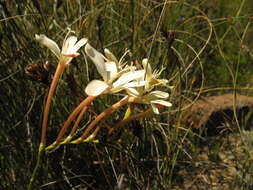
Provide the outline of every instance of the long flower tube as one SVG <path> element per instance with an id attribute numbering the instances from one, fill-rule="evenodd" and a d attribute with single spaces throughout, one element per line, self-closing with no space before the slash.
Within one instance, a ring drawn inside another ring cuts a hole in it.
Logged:
<path id="1" fill-rule="evenodd" d="M 73 144 L 77 144 L 83 142 L 87 138 L 89 133 L 96 125 L 98 123 L 103 119 L 104 119 L 110 115 L 122 106 L 129 103 L 137 102 L 140 101 L 136 98 L 128 96 L 123 97 L 121 100 L 114 104 L 110 107 L 108 108 L 97 116 L 88 126 L 82 135 L 82 136 L 77 139 L 72 141 L 71 143 Z"/>
<path id="2" fill-rule="evenodd" d="M 89 112 L 95 116 L 96 118 L 98 115 L 92 107 L 89 107 Z M 106 123 L 106 122 L 102 120 L 101 122 L 103 125 L 104 126 L 109 129 L 112 128 L 111 126 Z"/>
<path id="3" fill-rule="evenodd" d="M 87 39 L 83 38 L 77 42 L 77 38 L 74 36 L 68 36 L 68 34 L 72 31 L 70 31 L 65 38 L 63 44 L 62 49 L 61 51 L 56 42 L 55 42 L 44 35 L 35 35 L 35 39 L 40 43 L 45 46 L 49 48 L 55 55 L 58 58 L 59 62 L 50 87 L 49 92 L 44 110 L 43 117 L 42 125 L 41 140 L 38 152 L 36 165 L 34 169 L 28 186 L 28 190 L 31 190 L 33 187 L 34 180 L 41 162 L 42 157 L 42 153 L 45 149 L 46 143 L 46 134 L 47 124 L 52 98 L 53 96 L 59 79 L 64 70 L 69 64 L 73 58 L 79 55 L 78 51 L 81 47 L 87 43 Z"/>
<path id="4" fill-rule="evenodd" d="M 93 131 L 91 135 L 90 135 L 82 141 L 83 143 L 88 142 L 98 143 L 100 141 L 96 139 L 95 138 L 97 134 L 101 128 L 101 126 L 97 126 L 95 130 Z M 71 142 L 69 143 L 71 144 L 77 144 L 73 141 Z"/>
<path id="5" fill-rule="evenodd" d="M 68 143 L 72 138 L 76 131 L 80 122 L 82 119 L 86 111 L 88 110 L 88 106 L 84 106 L 84 107 L 79 114 L 74 124 L 73 128 L 72 128 L 70 133 L 65 139 L 65 140 L 60 143 L 61 145 L 64 144 Z"/>
<path id="6" fill-rule="evenodd" d="M 89 96 L 81 102 L 73 111 L 69 116 L 61 129 L 57 137 L 55 142 L 47 147 L 46 146 L 46 150 L 49 150 L 54 148 L 58 146 L 61 142 L 66 130 L 67 130 L 71 123 L 82 110 L 83 109 L 91 103 L 96 97 L 97 96 Z"/>
<path id="7" fill-rule="evenodd" d="M 126 118 L 126 114 L 124 117 L 121 121 L 117 122 L 113 127 L 108 128 L 108 135 L 110 135 L 117 129 L 123 126 L 132 121 L 137 119 L 141 119 L 150 117 L 155 114 L 152 108 L 149 109 L 145 111 L 131 116 L 129 114 Z M 97 126 L 93 133 L 83 140 L 81 141 L 84 142 L 98 142 L 94 140 L 94 139 L 101 128 L 101 126 Z M 164 106 L 160 105 L 158 105 L 158 108 L 159 110 L 164 108 Z M 71 144 L 76 144 L 80 142 L 78 142 L 72 141 Z M 132 101 L 137 101 L 135 102 L 140 103 L 138 99 Z M 111 114 L 110 112 L 110 114 L 105 117 L 107 117 Z M 105 122 L 104 125 L 107 125 Z M 130 103 L 130 107 L 132 106 Z"/>
<path id="8" fill-rule="evenodd" d="M 55 41 L 52 40 L 43 34 L 37 35 L 36 33 L 35 38 L 38 42 L 44 46 L 45 46 L 51 50 L 54 55 L 58 58 L 59 62 L 50 87 L 49 92 L 44 110 L 43 116 L 42 127 L 41 141 L 40 145 L 40 149 L 44 149 L 44 148 L 46 144 L 46 131 L 49 112 L 51 105 L 52 98 L 54 94 L 58 81 L 61 75 L 65 69 L 69 64 L 73 58 L 78 56 L 79 54 L 77 51 L 84 45 L 88 42 L 86 38 L 82 38 L 81 40 L 77 41 L 77 37 L 73 36 L 69 36 L 69 35 L 71 31 L 69 31 L 65 38 L 63 44 L 62 49 L 61 51 L 58 45 L 57 45 Z"/>
<path id="9" fill-rule="evenodd" d="M 47 124 L 49 113 L 50 108 L 53 95 L 57 85 L 57 83 L 61 75 L 65 68 L 65 64 L 63 64 L 59 63 L 58 65 L 52 81 L 49 91 L 46 103 L 44 110 L 43 116 L 42 127 L 41 144 L 41 148 L 43 148 L 45 146 L 46 142 L 46 132 Z"/>
<path id="10" fill-rule="evenodd" d="M 86 94 L 90 95 L 84 100 L 84 102 L 79 105 L 72 113 L 67 120 L 64 125 L 61 129 L 55 142 L 46 148 L 46 150 L 52 149 L 59 145 L 60 144 L 65 133 L 65 132 L 70 125 L 73 119 L 74 119 L 84 106 L 88 106 L 94 99 L 100 95 L 109 93 L 113 90 L 117 89 L 117 92 L 124 89 L 124 87 L 122 87 L 128 83 L 126 82 L 130 82 L 138 78 L 143 77 L 144 73 L 144 70 L 141 70 L 137 71 L 131 71 L 127 73 L 122 74 L 122 75 L 119 79 L 114 82 L 115 86 L 116 87 L 110 87 L 105 83 L 101 81 L 95 80 L 94 80 L 88 84 L 85 90 Z M 69 142 L 70 139 L 71 141 L 72 136 L 68 136 L 64 143 Z"/>
<path id="11" fill-rule="evenodd" d="M 94 139 L 99 131 L 102 127 L 100 125 L 98 126 L 97 126 L 93 133 L 87 137 L 87 138 L 82 141 L 84 142 L 97 142 L 97 140 L 94 140 Z M 123 119 L 125 122 L 125 119 L 129 117 L 131 115 L 133 108 L 133 104 L 128 104 L 128 107 L 125 115 Z M 112 131 L 114 129 L 102 120 L 101 123 L 105 126 L 107 127 L 108 131 Z M 90 112 L 96 116 L 97 118 L 98 114 L 90 107 L 89 112 Z M 69 142 L 70 139 L 66 139 L 66 143 Z M 71 132 L 72 132 L 75 127 L 76 126 L 74 126 Z M 65 141 L 61 143 L 61 144 L 65 144 Z M 82 114 L 81 112 L 79 116 Z M 69 137 L 71 135 L 70 133 Z M 118 123 L 120 123 L 119 121 Z"/>
<path id="12" fill-rule="evenodd" d="M 133 115 L 118 122 L 113 126 L 114 127 L 108 130 L 108 135 L 111 135 L 115 130 L 124 125 L 125 125 L 130 122 L 137 119 L 149 117 L 149 116 L 154 114 L 153 110 L 152 109 L 151 107 L 150 109 L 149 109 L 144 112 L 143 112 Z"/>
<path id="13" fill-rule="evenodd" d="M 88 110 L 88 111 L 96 116 L 97 116 L 96 112 L 92 109 L 91 110 L 91 106 L 85 106 L 79 114 L 76 121 L 75 122 L 73 127 L 70 133 L 66 139 L 59 144 L 63 145 L 61 144 L 67 144 L 73 137 L 77 129 L 80 122 L 83 117 L 84 113 Z M 99 125 L 98 129 L 94 130 L 97 131 L 92 133 L 93 136 L 97 134 L 97 133 L 100 129 L 101 128 Z M 109 128 L 112 128 L 109 126 L 104 122 L 103 123 L 102 121 L 103 125 L 105 125 Z"/>
<path id="14" fill-rule="evenodd" d="M 118 122 L 112 127 L 108 128 L 108 135 L 111 135 L 114 131 L 120 127 L 121 127 L 125 125 L 133 120 L 150 117 L 152 115 L 154 115 L 152 108 L 151 108 L 143 112 L 127 117 L 124 117 L 124 119 Z M 97 126 L 93 133 L 83 140 L 82 142 L 96 142 L 98 141 L 94 140 L 97 134 L 101 128 L 101 126 Z M 76 144 L 76 142 L 71 142 L 72 144 Z"/>
<path id="15" fill-rule="evenodd" d="M 95 139 L 95 138 L 97 134 L 102 127 L 99 125 L 98 125 L 95 130 L 94 130 L 90 136 L 89 136 L 84 140 L 82 141 L 85 142 L 91 142 L 96 143 L 100 141 L 96 140 Z M 102 120 L 101 123 L 108 128 L 108 130 L 112 129 L 112 127 L 108 125 L 105 121 Z M 98 114 L 90 107 L 89 108 L 89 112 L 96 116 L 97 118 Z M 67 143 L 72 139 L 67 139 L 69 140 L 65 143 Z M 69 137 L 71 135 L 70 133 Z M 81 114 L 80 112 L 80 114 L 79 117 Z M 73 128 L 72 131 L 74 128 L 73 126 Z M 62 144 L 65 142 L 61 143 Z"/>
<path id="16" fill-rule="evenodd" d="M 111 135 L 114 131 L 122 126 L 123 126 L 130 122 L 134 120 L 143 118 L 147 118 L 155 114 L 152 108 L 149 108 L 149 109 L 143 112 L 130 116 L 116 123 L 113 127 L 114 128 L 110 128 L 108 131 L 108 135 Z"/>

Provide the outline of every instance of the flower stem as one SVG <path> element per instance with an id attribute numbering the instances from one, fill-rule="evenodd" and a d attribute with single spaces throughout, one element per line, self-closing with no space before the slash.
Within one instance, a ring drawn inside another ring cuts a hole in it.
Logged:
<path id="1" fill-rule="evenodd" d="M 51 105 L 52 98 L 54 94 L 58 81 L 66 66 L 63 62 L 59 62 L 56 69 L 51 85 L 49 91 L 47 98 L 46 104 L 44 109 L 42 125 L 41 139 L 37 157 L 37 161 L 31 177 L 30 180 L 28 187 L 28 190 L 31 190 L 37 173 L 40 165 L 42 156 L 42 152 L 45 150 L 46 140 L 46 134 L 47 124 L 48 120 L 49 112 Z"/>
<path id="2" fill-rule="evenodd" d="M 144 112 L 139 113 L 126 118 L 120 121 L 114 125 L 114 127 L 109 129 L 108 133 L 110 136 L 113 132 L 114 131 L 120 127 L 128 123 L 133 120 L 141 118 L 145 118 L 150 116 L 154 114 L 153 110 L 151 108 L 149 109 Z"/>
<path id="3" fill-rule="evenodd" d="M 64 122 L 64 126 L 61 129 L 57 137 L 55 142 L 49 146 L 45 148 L 47 149 L 45 150 L 49 150 L 54 148 L 59 145 L 61 141 L 63 136 L 64 136 L 65 132 L 70 125 L 71 123 L 84 107 L 89 105 L 97 96 L 89 96 L 81 102 L 74 110 L 69 116 L 65 123 Z"/>
<path id="4" fill-rule="evenodd" d="M 71 142 L 71 143 L 75 143 L 74 144 L 82 142 L 85 138 L 86 139 L 89 133 L 97 123 L 109 116 L 111 114 L 122 106 L 128 103 L 134 102 L 135 98 L 133 97 L 125 96 L 125 97 L 121 99 L 121 100 L 114 104 L 110 107 L 108 108 L 97 116 L 96 119 L 95 119 L 89 124 L 87 128 L 84 132 L 81 137 Z"/>
<path id="5" fill-rule="evenodd" d="M 85 106 L 80 113 L 71 131 L 69 135 L 70 136 L 72 137 L 76 131 L 78 126 L 80 122 L 83 117 L 84 113 L 88 110 L 88 106 Z"/>
<path id="6" fill-rule="evenodd" d="M 84 142 L 90 142 L 97 143 L 100 141 L 95 139 L 94 139 L 101 128 L 101 126 L 97 126 L 97 127 L 93 132 L 93 133 L 83 140 L 81 141 Z M 76 141 L 72 141 L 71 144 L 77 144 L 80 142 Z"/>
<path id="7" fill-rule="evenodd" d="M 37 156 L 36 160 L 37 158 L 36 164 L 31 177 L 29 183 L 27 190 L 32 190 L 33 184 L 37 173 L 40 165 L 42 156 L 42 152 L 44 151 L 44 145 L 42 144 L 40 144 L 39 149 Z"/>
<path id="8" fill-rule="evenodd" d="M 89 107 L 89 112 L 95 116 L 96 118 L 98 115 L 92 107 Z M 111 126 L 107 124 L 103 119 L 101 122 L 106 128 L 110 129 L 111 127 Z"/>
<path id="9" fill-rule="evenodd" d="M 53 95 L 54 95 L 55 89 L 57 85 L 59 79 L 66 66 L 64 63 L 59 62 L 55 73 L 50 87 L 46 103 L 44 110 L 43 116 L 42 129 L 41 139 L 41 143 L 43 146 L 44 147 L 46 143 L 46 132 L 48 119 L 49 113 L 50 108 Z"/>
<path id="10" fill-rule="evenodd" d="M 72 138 L 77 129 L 80 122 L 83 117 L 84 113 L 87 111 L 88 107 L 89 106 L 84 106 L 84 107 L 79 114 L 76 121 L 75 122 L 73 127 L 70 133 L 66 139 L 62 142 L 59 144 L 65 144 L 69 142 Z"/>

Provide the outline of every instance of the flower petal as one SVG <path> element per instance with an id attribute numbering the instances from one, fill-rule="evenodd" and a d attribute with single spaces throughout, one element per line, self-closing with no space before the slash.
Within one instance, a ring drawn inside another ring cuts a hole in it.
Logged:
<path id="1" fill-rule="evenodd" d="M 150 64 L 148 63 L 148 59 L 146 58 L 142 60 L 142 64 L 145 71 L 145 78 L 146 82 L 145 89 L 147 89 L 147 91 L 150 87 L 150 81 L 152 78 L 152 70 Z"/>
<path id="2" fill-rule="evenodd" d="M 60 50 L 58 46 L 54 41 L 50 39 L 46 36 L 44 34 L 38 35 L 36 33 L 35 38 L 36 40 L 43 45 L 47 47 L 55 54 L 58 59 L 60 59 L 61 55 Z"/>
<path id="3" fill-rule="evenodd" d="M 112 61 L 107 61 L 109 62 L 105 62 L 105 66 L 108 76 L 108 80 L 109 80 L 114 77 L 117 73 L 118 72 L 116 63 Z"/>
<path id="4" fill-rule="evenodd" d="M 135 71 L 131 71 L 127 73 L 122 74 L 122 75 L 118 80 L 113 83 L 113 87 L 116 87 L 121 86 L 130 82 L 131 81 L 143 78 L 145 73 L 145 71 L 143 70 L 139 70 Z"/>
<path id="5" fill-rule="evenodd" d="M 70 54 L 74 54 L 73 53 L 71 50 L 74 46 L 77 40 L 77 37 L 73 36 L 70 36 L 63 42 L 62 51 L 61 53 L 64 55 Z"/>
<path id="6" fill-rule="evenodd" d="M 88 39 L 87 38 L 83 38 L 79 40 L 74 46 L 71 50 L 71 54 L 75 54 L 79 49 L 87 43 Z"/>
<path id="7" fill-rule="evenodd" d="M 122 86 L 126 88 L 130 88 L 137 87 L 135 88 L 145 86 L 145 81 L 132 81 L 134 82 L 130 82 Z"/>
<path id="8" fill-rule="evenodd" d="M 108 84 L 105 83 L 105 82 L 98 80 L 94 80 L 90 82 L 85 89 L 85 93 L 90 96 L 97 96 L 101 94 L 107 89 L 109 88 Z"/>
<path id="9" fill-rule="evenodd" d="M 115 93 L 119 92 L 123 90 L 124 90 L 126 89 L 121 86 L 118 87 L 114 88 L 112 88 L 110 89 L 110 93 L 114 94 Z"/>
<path id="10" fill-rule="evenodd" d="M 146 58 L 145 57 L 142 61 L 143 68 L 146 72 L 146 77 L 151 77 L 152 75 L 152 69 L 149 63 L 148 64 L 148 59 Z"/>
<path id="11" fill-rule="evenodd" d="M 105 55 L 107 59 L 116 63 L 117 65 L 118 61 L 117 59 L 111 51 L 108 50 L 110 49 L 105 48 L 104 51 Z"/>
<path id="12" fill-rule="evenodd" d="M 155 114 L 159 114 L 159 110 L 157 106 L 156 105 L 151 103 L 151 105 L 152 109 Z"/>
<path id="13" fill-rule="evenodd" d="M 158 100 L 152 100 L 151 103 L 154 104 L 152 103 L 157 104 L 163 105 L 167 107 L 171 107 L 173 105 L 169 102 L 164 100 L 156 99 Z"/>
<path id="14" fill-rule="evenodd" d="M 156 90 L 158 91 L 153 91 L 144 96 L 144 98 L 149 99 L 165 99 L 169 97 L 169 94 L 165 92 L 161 91 Z"/>
<path id="15" fill-rule="evenodd" d="M 126 88 L 127 91 L 129 95 L 135 97 L 139 97 L 142 93 L 135 88 Z"/>
<path id="16" fill-rule="evenodd" d="M 96 50 L 88 43 L 87 43 L 85 47 L 85 51 L 88 57 L 92 60 L 96 67 L 100 75 L 103 77 L 104 81 L 107 81 L 108 77 L 107 79 L 107 72 L 105 66 L 105 59 L 103 55 Z"/>

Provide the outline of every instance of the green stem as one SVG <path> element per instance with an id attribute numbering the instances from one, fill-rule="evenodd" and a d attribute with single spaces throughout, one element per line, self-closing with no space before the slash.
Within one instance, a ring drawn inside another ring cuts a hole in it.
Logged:
<path id="1" fill-rule="evenodd" d="M 38 172 L 38 168 L 39 169 L 42 157 L 42 153 L 44 150 L 44 145 L 42 144 L 40 144 L 39 149 L 37 156 L 37 159 L 36 164 L 31 176 L 27 190 L 32 190 L 32 189 L 34 182 L 35 179 Z"/>

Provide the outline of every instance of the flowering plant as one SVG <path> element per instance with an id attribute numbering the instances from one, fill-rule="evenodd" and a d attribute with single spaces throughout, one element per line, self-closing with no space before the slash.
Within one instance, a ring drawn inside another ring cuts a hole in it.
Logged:
<path id="1" fill-rule="evenodd" d="M 107 134 L 110 134 L 121 125 L 123 125 L 132 120 L 138 118 L 143 118 L 153 113 L 159 114 L 159 107 L 169 107 L 173 105 L 167 100 L 170 93 L 155 89 L 160 86 L 166 86 L 168 82 L 166 79 L 159 79 L 160 71 L 152 71 L 151 66 L 147 59 L 142 59 L 142 64 L 143 68 L 137 69 L 132 63 L 128 64 L 123 61 L 128 52 L 127 50 L 119 60 L 107 49 L 105 49 L 103 54 L 99 52 L 88 43 L 86 38 L 82 38 L 78 41 L 76 36 L 69 34 L 73 31 L 69 31 L 64 40 L 61 51 L 57 43 L 44 35 L 35 35 L 35 39 L 41 44 L 47 47 L 57 58 L 59 62 L 51 84 L 44 109 L 40 147 L 39 147 L 37 163 L 30 181 L 29 187 L 31 187 L 34 179 L 35 174 L 41 159 L 41 151 L 50 150 L 54 149 L 62 144 L 66 144 L 70 143 L 77 144 L 83 142 L 99 142 L 95 138 L 102 126 L 106 125 L 109 129 Z M 85 54 L 95 65 L 99 74 L 101 75 L 102 79 L 95 79 L 88 83 L 85 89 L 87 96 L 70 114 L 61 128 L 55 141 L 50 145 L 46 147 L 46 136 L 47 124 L 52 98 L 59 79 L 66 67 L 69 66 L 73 58 L 79 55 L 78 50 L 84 45 Z M 112 94 L 119 93 L 124 94 L 123 98 L 103 111 L 99 114 L 90 106 L 91 102 L 103 94 L 114 95 Z M 104 120 L 117 110 L 124 105 L 128 105 L 128 108 L 123 119 L 114 125 L 114 128 L 108 127 Z M 83 134 L 78 138 L 72 140 L 76 133 L 79 123 L 83 118 L 83 116 L 87 111 L 95 116 L 95 119 L 90 122 L 84 129 Z M 142 113 L 132 114 L 132 110 L 136 104 L 141 104 L 150 105 L 151 108 Z M 65 136 L 66 131 L 71 125 L 72 121 L 75 121 L 73 127 L 68 136 Z"/>

